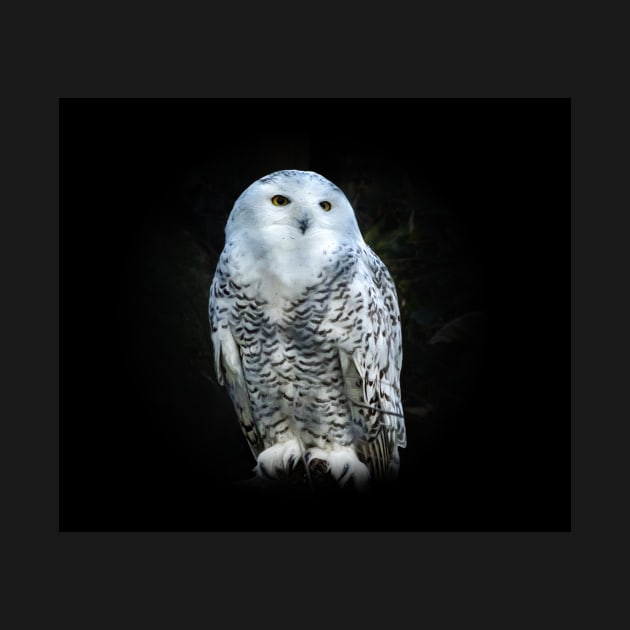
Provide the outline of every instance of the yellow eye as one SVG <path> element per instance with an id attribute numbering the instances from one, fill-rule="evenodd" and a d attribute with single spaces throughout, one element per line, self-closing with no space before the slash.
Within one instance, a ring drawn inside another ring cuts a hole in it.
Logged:
<path id="1" fill-rule="evenodd" d="M 289 204 L 290 200 L 287 198 L 281 195 L 274 195 L 271 200 L 274 206 L 285 206 Z"/>
<path id="2" fill-rule="evenodd" d="M 319 203 L 321 204 L 320 205 L 323 209 L 323 210 L 327 212 L 331 210 L 331 203 L 327 201 L 323 201 Z"/>

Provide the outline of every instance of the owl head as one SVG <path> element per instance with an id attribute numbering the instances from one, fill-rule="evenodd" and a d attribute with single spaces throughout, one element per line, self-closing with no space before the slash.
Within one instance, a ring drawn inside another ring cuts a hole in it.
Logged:
<path id="1" fill-rule="evenodd" d="M 234 230 L 254 232 L 259 236 L 270 235 L 278 235 L 289 236 L 294 243 L 333 235 L 355 241 L 362 239 L 353 208 L 345 195 L 337 186 L 321 175 L 312 171 L 282 170 L 267 175 L 251 184 L 236 200 L 226 225 L 226 238 Z"/>

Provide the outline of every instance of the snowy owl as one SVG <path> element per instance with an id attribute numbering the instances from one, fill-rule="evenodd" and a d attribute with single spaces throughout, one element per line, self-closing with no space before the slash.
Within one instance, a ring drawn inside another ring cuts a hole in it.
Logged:
<path id="1" fill-rule="evenodd" d="M 353 209 L 343 192 L 325 177 L 311 171 L 283 170 L 266 175 L 249 186 L 236 200 L 225 226 L 225 242 L 210 289 L 209 313 L 216 374 L 220 384 L 226 386 L 244 434 L 256 460 L 254 471 L 259 479 L 292 480 L 297 469 L 303 482 L 312 484 L 315 477 L 335 480 L 331 485 L 365 489 L 379 482 L 395 478 L 399 468 L 398 448 L 407 445 L 400 389 L 402 354 L 400 316 L 395 287 L 387 268 L 363 239 Z"/>

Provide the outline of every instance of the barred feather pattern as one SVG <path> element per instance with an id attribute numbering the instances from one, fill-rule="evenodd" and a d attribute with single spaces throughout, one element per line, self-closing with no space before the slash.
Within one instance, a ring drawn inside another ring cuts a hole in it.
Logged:
<path id="1" fill-rule="evenodd" d="M 323 459 L 340 486 L 350 481 L 359 488 L 397 476 L 399 465 L 398 448 L 407 445 L 400 389 L 402 350 L 399 308 L 394 283 L 384 264 L 362 239 L 353 212 L 342 192 L 320 175 L 311 172 L 284 171 L 256 182 L 262 189 L 261 195 L 243 194 L 236 203 L 226 227 L 226 241 L 210 290 L 209 313 L 217 376 L 221 384 L 225 384 L 236 411 L 243 432 L 257 462 L 256 473 L 273 478 L 289 471 L 298 460 Z M 262 213 L 262 224 L 250 220 L 252 207 L 265 204 L 277 189 L 295 205 L 278 225 L 275 214 Z M 337 210 L 339 217 L 323 220 L 315 203 L 325 197 L 336 199 L 329 214 Z M 303 195 L 304 187 L 315 193 Z"/>

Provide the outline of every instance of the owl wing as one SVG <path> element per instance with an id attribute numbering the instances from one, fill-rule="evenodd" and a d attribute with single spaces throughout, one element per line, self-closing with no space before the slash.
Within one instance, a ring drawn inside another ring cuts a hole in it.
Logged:
<path id="1" fill-rule="evenodd" d="M 227 270 L 220 259 L 210 290 L 209 313 L 211 329 L 211 338 L 213 346 L 215 371 L 220 385 L 225 385 L 235 408 L 242 431 L 255 457 L 264 449 L 263 441 L 251 413 L 251 407 L 242 364 L 241 353 L 231 331 L 228 318 L 229 314 L 236 305 L 239 288 L 229 277 Z"/>
<path id="2" fill-rule="evenodd" d="M 353 347 L 342 344 L 339 351 L 346 392 L 351 402 L 353 421 L 361 430 L 363 437 L 357 444 L 357 449 L 369 467 L 372 475 L 379 480 L 387 479 L 398 471 L 398 447 L 407 445 L 400 386 L 400 373 L 402 362 L 402 344 L 399 307 L 394 283 L 386 267 L 370 248 L 366 246 L 358 265 L 358 272 L 355 276 L 350 287 L 350 303 L 347 307 L 349 311 L 358 311 L 360 316 L 357 327 L 361 330 L 360 342 L 355 341 Z"/>

